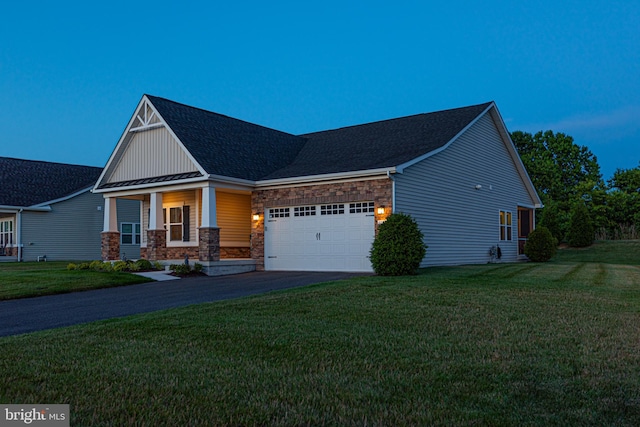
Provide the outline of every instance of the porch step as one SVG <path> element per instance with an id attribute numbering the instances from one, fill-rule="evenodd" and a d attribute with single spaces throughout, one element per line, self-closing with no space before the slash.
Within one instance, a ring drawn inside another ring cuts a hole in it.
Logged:
<path id="1" fill-rule="evenodd" d="M 203 272 L 209 276 L 219 276 L 237 274 L 254 271 L 256 270 L 256 261 L 248 258 L 246 259 L 242 259 L 226 259 L 218 261 L 190 261 L 190 264 L 198 263 L 203 265 Z M 172 264 L 182 264 L 185 260 L 164 260 L 159 262 L 167 267 Z"/>
<path id="2" fill-rule="evenodd" d="M 16 262 L 18 261 L 17 256 L 0 256 L 0 262 Z"/>

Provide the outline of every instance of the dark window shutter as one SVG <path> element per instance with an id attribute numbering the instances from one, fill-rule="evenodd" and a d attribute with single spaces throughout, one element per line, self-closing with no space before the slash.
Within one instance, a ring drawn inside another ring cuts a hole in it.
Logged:
<path id="1" fill-rule="evenodd" d="M 183 206 L 183 241 L 188 242 L 186 241 L 190 241 L 190 207 L 188 206 Z"/>

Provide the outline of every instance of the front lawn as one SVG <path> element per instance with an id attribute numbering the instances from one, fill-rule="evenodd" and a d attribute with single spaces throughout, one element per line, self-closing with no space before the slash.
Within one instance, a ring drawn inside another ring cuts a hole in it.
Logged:
<path id="1" fill-rule="evenodd" d="M 557 262 L 484 265 L 425 269 L 419 276 L 395 278 L 370 276 L 231 301 L 212 303 L 0 339 L 0 375 L 3 379 L 0 403 L 70 403 L 73 425 L 111 426 L 122 425 L 536 425 L 640 425 L 640 269 L 637 265 L 567 260 L 562 255 Z"/>
<path id="2" fill-rule="evenodd" d="M 86 271 L 67 271 L 67 262 L 24 262 L 22 263 L 0 263 L 0 300 L 39 296 L 110 287 L 127 285 L 147 282 L 152 279 L 126 273 Z"/>

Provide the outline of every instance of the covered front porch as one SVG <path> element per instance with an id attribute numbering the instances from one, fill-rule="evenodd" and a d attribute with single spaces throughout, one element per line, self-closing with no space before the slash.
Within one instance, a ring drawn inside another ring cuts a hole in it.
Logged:
<path id="1" fill-rule="evenodd" d="M 196 187 L 183 186 L 141 190 L 137 193 L 105 193 L 104 226 L 102 234 L 102 260 L 109 261 L 120 259 L 120 246 L 124 238 L 139 241 L 141 258 L 167 265 L 183 263 L 187 260 L 192 264 L 196 262 L 202 264 L 207 275 L 224 275 L 256 270 L 255 262 L 251 257 L 251 229 L 252 225 L 251 204 L 251 192 L 239 189 L 217 188 L 207 183 L 204 187 L 201 183 Z M 140 223 L 136 225 L 133 236 L 123 235 L 118 219 L 115 203 L 118 198 L 136 199 L 140 201 Z"/>

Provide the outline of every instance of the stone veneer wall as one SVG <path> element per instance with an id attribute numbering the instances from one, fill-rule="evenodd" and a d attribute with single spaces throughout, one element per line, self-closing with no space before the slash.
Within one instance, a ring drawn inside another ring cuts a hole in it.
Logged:
<path id="1" fill-rule="evenodd" d="M 146 258 L 151 261 L 165 260 L 167 255 L 166 246 L 166 230 L 147 230 L 147 247 L 145 252 Z"/>
<path id="2" fill-rule="evenodd" d="M 219 261 L 221 253 L 219 244 L 220 238 L 220 229 L 216 227 L 201 227 L 199 230 L 199 261 Z"/>
<path id="3" fill-rule="evenodd" d="M 112 232 L 101 232 L 101 256 L 103 261 L 120 260 L 120 233 L 111 231 Z"/>
<path id="4" fill-rule="evenodd" d="M 220 257 L 223 259 L 251 258 L 251 248 L 247 247 L 220 247 Z"/>
<path id="5" fill-rule="evenodd" d="M 324 184 L 255 191 L 252 195 L 252 212 L 259 212 L 261 216 L 260 221 L 252 221 L 251 242 L 252 240 L 251 257 L 256 260 L 256 268 L 259 272 L 264 270 L 264 214 L 266 208 L 305 205 L 367 201 L 375 202 L 376 231 L 377 233 L 377 220 L 385 219 L 392 211 L 392 181 L 387 178 L 376 179 L 337 183 Z M 377 207 L 385 206 L 385 212 L 382 216 L 377 213 Z"/>

